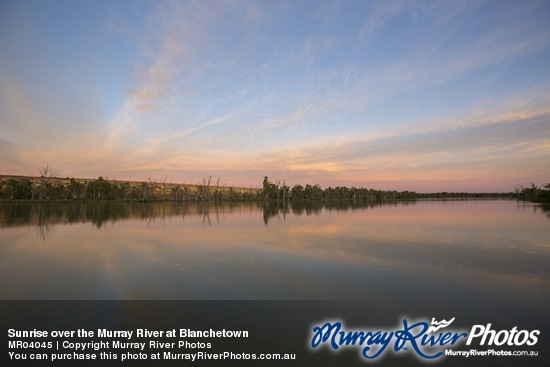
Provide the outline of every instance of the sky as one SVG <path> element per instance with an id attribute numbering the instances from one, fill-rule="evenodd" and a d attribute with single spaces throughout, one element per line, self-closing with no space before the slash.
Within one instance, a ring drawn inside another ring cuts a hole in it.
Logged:
<path id="1" fill-rule="evenodd" d="M 426 192 L 510 192 L 515 185 L 545 184 L 550 182 L 550 2 L 546 0 L 484 1 L 144 1 L 0 0 L 0 174 L 37 175 L 45 165 L 55 170 L 60 177 L 105 178 L 124 180 L 162 179 L 166 182 L 196 184 L 206 175 L 228 186 L 261 187 L 263 177 L 288 184 L 312 184 Z"/>

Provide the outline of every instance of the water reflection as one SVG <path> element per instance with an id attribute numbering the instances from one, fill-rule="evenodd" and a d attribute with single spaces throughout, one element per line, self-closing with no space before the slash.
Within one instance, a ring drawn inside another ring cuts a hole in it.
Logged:
<path id="1" fill-rule="evenodd" d="M 307 202 L 296 201 L 291 203 L 285 202 L 276 202 L 262 203 L 264 224 L 268 225 L 270 219 L 276 218 L 277 219 L 286 218 L 287 215 L 291 213 L 294 215 L 320 215 L 322 211 L 347 211 L 362 210 L 385 206 L 401 206 L 414 205 L 416 201 L 380 201 L 362 202 L 360 203 L 351 201 Z"/>
<path id="2" fill-rule="evenodd" d="M 196 216 L 201 217 L 204 224 L 212 225 L 213 221 L 219 223 L 220 217 L 235 212 L 249 211 L 252 216 L 262 212 L 263 224 L 268 225 L 271 220 L 283 220 L 289 215 L 302 216 L 319 215 L 324 211 L 328 212 L 337 211 L 361 211 L 384 207 L 403 207 L 416 205 L 417 201 L 372 202 L 358 204 L 351 202 L 296 202 L 292 203 L 284 202 L 268 202 L 189 203 L 133 202 L 83 202 L 69 201 L 65 202 L 5 202 L 0 204 L 0 227 L 35 226 L 40 227 L 40 232 L 46 237 L 52 226 L 60 224 L 65 225 L 79 223 L 90 223 L 99 228 L 109 223 L 113 224 L 118 221 L 127 220 L 156 221 L 171 217 L 179 217 Z M 503 201 L 509 203 L 514 203 L 517 211 L 531 211 L 535 213 L 544 213 L 550 220 L 550 205 L 546 204 L 541 205 L 519 202 Z M 483 203 L 483 200 L 428 200 L 421 203 L 441 203 L 445 204 L 465 202 Z"/>
<path id="3" fill-rule="evenodd" d="M 297 202 L 293 203 L 283 202 L 259 202 L 195 203 L 145 202 L 89 202 L 68 201 L 64 202 L 5 202 L 0 205 L 0 227 L 37 226 L 42 237 L 46 238 L 54 225 L 69 225 L 77 223 L 92 223 L 95 227 L 100 228 L 107 224 L 127 220 L 154 221 L 174 217 L 180 217 L 199 216 L 204 224 L 210 225 L 214 222 L 219 223 L 220 217 L 235 212 L 249 211 L 252 216 L 262 212 L 263 223 L 267 226 L 272 219 L 280 220 L 291 214 L 298 216 L 320 215 L 322 211 L 347 211 L 362 210 L 386 206 L 403 206 L 414 205 L 415 201 L 373 202 L 356 204 L 352 202 Z"/>
<path id="4" fill-rule="evenodd" d="M 246 209 L 252 211 L 257 211 L 262 207 L 257 203 L 237 203 L 219 204 L 197 203 L 190 204 L 150 202 L 96 202 L 92 201 L 82 202 L 65 202 L 7 202 L 0 204 L 0 227 L 25 226 L 30 226 L 48 227 L 58 224 L 66 225 L 91 222 L 95 227 L 100 228 L 109 223 L 126 220 L 155 221 L 170 217 L 200 216 L 205 223 L 211 224 L 211 215 L 214 219 L 228 212 Z"/>

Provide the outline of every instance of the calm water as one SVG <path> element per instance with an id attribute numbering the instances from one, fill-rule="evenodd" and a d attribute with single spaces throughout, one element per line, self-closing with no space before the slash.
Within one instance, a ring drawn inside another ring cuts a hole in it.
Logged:
<path id="1" fill-rule="evenodd" d="M 434 302 L 441 306 L 467 300 L 471 307 L 481 309 L 486 305 L 500 304 L 547 318 L 550 298 L 550 213 L 538 205 L 511 201 L 425 201 L 357 207 L 266 207 L 257 203 L 210 205 L 155 203 L 92 203 L 0 204 L 0 299 L 199 299 L 203 300 L 258 299 L 278 300 L 313 299 L 387 300 L 394 303 L 405 302 L 411 307 L 421 303 Z"/>

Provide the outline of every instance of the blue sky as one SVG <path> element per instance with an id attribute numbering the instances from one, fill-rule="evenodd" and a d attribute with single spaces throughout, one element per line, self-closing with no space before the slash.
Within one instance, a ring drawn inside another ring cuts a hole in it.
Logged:
<path id="1" fill-rule="evenodd" d="M 324 187 L 341 185 L 385 189 L 429 191 L 511 191 L 514 184 L 550 183 L 550 1 L 88 1 L 23 1 L 3 0 L 0 4 L 0 174 L 34 175 L 47 164 L 63 176 L 145 180 L 149 177 L 194 184 L 206 173 L 228 185 L 260 186 L 264 176 L 294 184 L 317 183 Z"/>

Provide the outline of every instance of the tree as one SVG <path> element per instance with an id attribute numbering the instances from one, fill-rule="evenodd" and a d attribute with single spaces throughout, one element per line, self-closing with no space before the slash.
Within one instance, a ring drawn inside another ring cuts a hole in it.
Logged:
<path id="1" fill-rule="evenodd" d="M 142 199 L 144 202 L 148 200 L 149 194 L 150 188 L 149 190 L 149 185 L 145 182 L 141 182 L 140 187 L 140 195 Z"/>
<path id="2" fill-rule="evenodd" d="M 519 185 L 517 185 L 513 187 L 515 192 L 516 198 L 517 199 L 519 200 L 521 198 L 523 191 L 524 190 L 523 185 L 517 184 Z"/>
<path id="3" fill-rule="evenodd" d="M 51 182 L 58 173 L 53 169 L 48 166 L 39 169 L 39 186 L 38 188 L 39 200 L 48 199 L 49 197 L 49 189 L 51 185 Z"/>
<path id="4" fill-rule="evenodd" d="M 323 194 L 323 190 L 321 188 L 318 184 L 313 185 L 306 184 L 306 186 L 304 190 L 304 195 L 306 199 L 311 200 L 317 200 L 322 199 Z"/>
<path id="5" fill-rule="evenodd" d="M 265 176 L 263 182 L 263 184 L 262 193 L 265 200 L 271 200 L 278 199 L 278 184 L 276 185 L 270 182 L 267 176 Z"/>
<path id="6" fill-rule="evenodd" d="M 212 176 L 212 175 L 207 174 L 203 174 L 201 181 L 199 184 L 198 198 L 195 198 L 201 200 L 206 200 L 206 201 L 210 200 L 210 187 Z"/>
<path id="7" fill-rule="evenodd" d="M 63 182 L 57 182 L 52 188 L 54 198 L 60 198 L 64 200 L 66 200 L 68 196 L 69 193 L 67 188 L 64 184 Z"/>
<path id="8" fill-rule="evenodd" d="M 286 186 L 286 180 L 283 180 L 283 183 L 281 188 L 282 192 L 282 197 L 283 201 L 286 201 L 288 199 L 289 195 L 289 187 Z"/>
<path id="9" fill-rule="evenodd" d="M 293 186 L 291 190 L 291 196 L 293 200 L 304 200 L 304 190 L 303 186 L 297 184 Z"/>
<path id="10" fill-rule="evenodd" d="M 80 182 L 73 178 L 71 178 L 69 182 L 68 189 L 69 192 L 73 198 L 74 199 L 78 199 L 82 198 L 84 191 L 84 185 Z"/>
<path id="11" fill-rule="evenodd" d="M 131 195 L 132 191 L 132 186 L 127 182 L 122 182 L 120 185 L 120 190 L 123 200 L 127 200 L 129 195 Z"/>
<path id="12" fill-rule="evenodd" d="M 9 179 L 6 183 L 8 190 L 9 195 L 9 199 L 32 199 L 32 185 L 30 179 L 20 179 L 22 180 Z"/>

